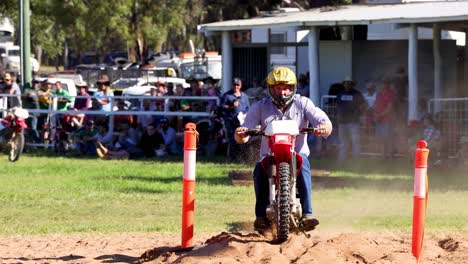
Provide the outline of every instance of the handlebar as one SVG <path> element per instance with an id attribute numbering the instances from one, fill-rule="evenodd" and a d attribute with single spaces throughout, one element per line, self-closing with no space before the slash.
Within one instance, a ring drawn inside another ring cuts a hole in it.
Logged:
<path id="1" fill-rule="evenodd" d="M 264 135 L 264 133 L 261 129 L 257 128 L 253 128 L 255 129 L 249 129 L 243 132 L 243 134 L 247 135 L 248 136 L 253 136 Z"/>
<path id="2" fill-rule="evenodd" d="M 264 131 L 259 128 L 255 128 L 253 129 L 249 129 L 240 133 L 249 136 L 253 136 L 264 135 Z M 312 127 L 307 127 L 309 128 L 303 128 L 299 129 L 300 133 L 302 134 L 306 134 L 319 132 L 320 129 Z"/>
<path id="3" fill-rule="evenodd" d="M 303 134 L 314 133 L 319 131 L 319 129 L 317 128 L 311 127 L 307 127 L 309 128 L 304 128 L 300 129 L 300 133 Z"/>

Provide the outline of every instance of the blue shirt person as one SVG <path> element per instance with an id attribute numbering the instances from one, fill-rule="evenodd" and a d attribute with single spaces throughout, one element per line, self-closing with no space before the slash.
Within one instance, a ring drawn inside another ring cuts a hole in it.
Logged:
<path id="1" fill-rule="evenodd" d="M 224 93 L 221 99 L 222 116 L 224 120 L 228 138 L 228 157 L 230 162 L 236 161 L 239 155 L 240 149 L 236 143 L 234 139 L 234 133 L 235 129 L 241 125 L 244 121 L 246 114 L 249 109 L 250 105 L 249 100 L 247 94 L 241 91 L 242 85 L 242 81 L 238 78 L 234 78 L 233 81 L 231 90 Z"/>

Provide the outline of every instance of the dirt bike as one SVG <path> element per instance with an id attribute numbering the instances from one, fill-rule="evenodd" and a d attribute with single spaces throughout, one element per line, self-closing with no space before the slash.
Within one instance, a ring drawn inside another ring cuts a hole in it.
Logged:
<path id="1" fill-rule="evenodd" d="M 295 121 L 291 120 L 276 120 L 269 123 L 263 132 L 258 128 L 254 129 L 250 129 L 244 132 L 248 136 L 262 135 L 268 138 L 269 153 L 262 161 L 262 167 L 268 176 L 269 186 L 269 204 L 266 211 L 268 220 L 271 222 L 272 226 L 273 239 L 280 243 L 287 240 L 291 230 L 297 233 L 302 232 L 308 237 L 311 236 L 305 232 L 308 230 L 301 224 L 302 209 L 300 200 L 297 196 L 296 179 L 302 168 L 302 156 L 294 150 L 295 142 L 296 137 L 301 133 L 315 133 L 315 128 L 304 128 L 299 130 Z"/>
<path id="2" fill-rule="evenodd" d="M 17 108 L 16 107 L 9 110 L 5 118 L 1 119 L 0 126 L 0 146 L 7 149 L 8 153 L 8 161 L 14 162 L 18 160 L 24 148 L 25 141 L 24 130 L 28 127 L 25 121 L 29 116 L 27 109 Z"/>

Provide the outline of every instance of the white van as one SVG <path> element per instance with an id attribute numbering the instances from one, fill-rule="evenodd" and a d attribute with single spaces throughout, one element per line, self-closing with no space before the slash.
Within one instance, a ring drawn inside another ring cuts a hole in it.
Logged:
<path id="1" fill-rule="evenodd" d="M 19 72 L 21 68 L 20 55 L 20 47 L 15 45 L 0 45 L 0 50 L 1 62 L 7 72 Z M 31 70 L 34 72 L 38 72 L 40 66 L 38 61 L 33 57 L 32 56 L 30 60 L 31 62 Z"/>

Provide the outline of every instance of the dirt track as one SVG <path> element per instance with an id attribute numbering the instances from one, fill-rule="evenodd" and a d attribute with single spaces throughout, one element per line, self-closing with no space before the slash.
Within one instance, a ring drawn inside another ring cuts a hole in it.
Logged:
<path id="1" fill-rule="evenodd" d="M 39 237 L 33 236 L 4 238 L 0 239 L 0 263 L 130 263 L 134 262 L 167 263 L 310 263 L 416 263 L 411 254 L 411 236 L 407 235 L 365 233 L 325 234 L 315 230 L 309 240 L 303 235 L 292 236 L 290 240 L 280 245 L 271 244 L 262 236 L 253 232 L 231 233 L 222 233 L 205 240 L 198 240 L 194 243 L 197 247 L 188 252 L 177 252 L 180 241 L 180 236 L 154 233 L 140 233 L 96 235 L 47 236 Z M 433 237 L 426 239 L 424 255 L 421 263 L 468 263 L 468 237 L 455 236 Z"/>

